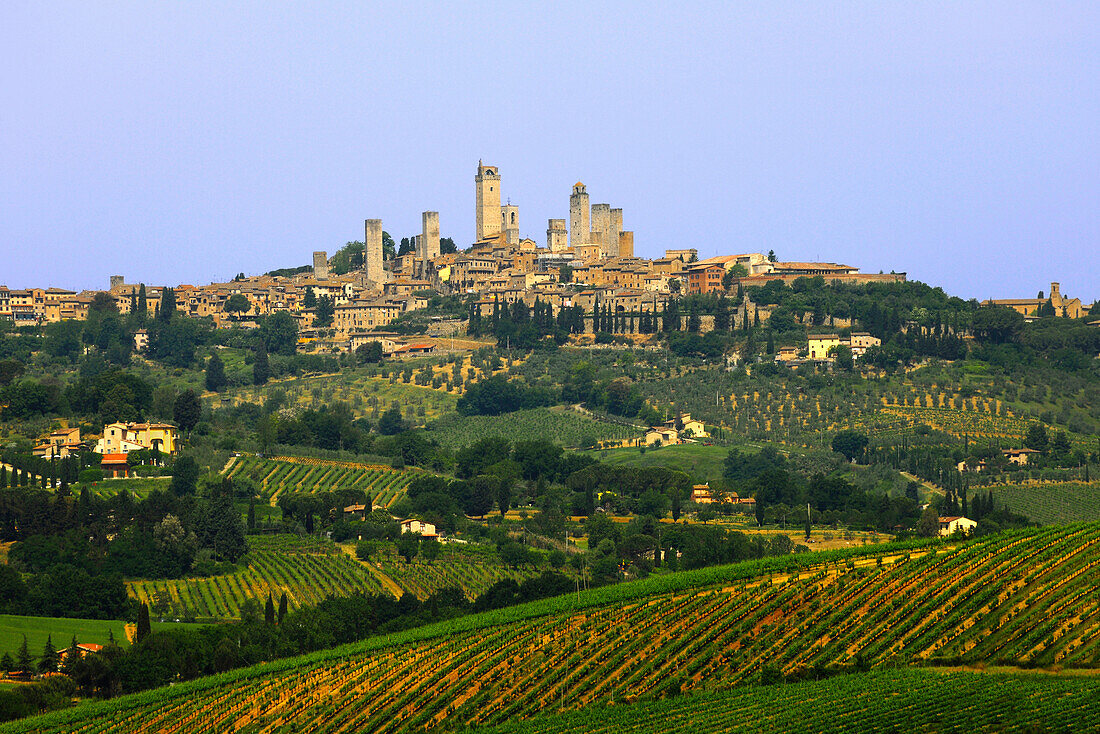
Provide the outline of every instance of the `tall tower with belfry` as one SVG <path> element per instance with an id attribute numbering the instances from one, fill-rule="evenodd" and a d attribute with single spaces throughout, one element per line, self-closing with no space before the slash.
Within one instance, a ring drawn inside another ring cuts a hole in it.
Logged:
<path id="1" fill-rule="evenodd" d="M 475 239 L 480 240 L 500 233 L 502 221 L 499 168 L 491 165 L 485 166 L 480 159 L 475 180 Z"/>

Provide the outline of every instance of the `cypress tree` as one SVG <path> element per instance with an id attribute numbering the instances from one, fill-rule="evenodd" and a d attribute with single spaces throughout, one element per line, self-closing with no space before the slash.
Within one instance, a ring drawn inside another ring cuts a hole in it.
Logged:
<path id="1" fill-rule="evenodd" d="M 16 657 L 16 666 L 21 672 L 29 673 L 33 671 L 33 663 L 29 652 L 26 634 L 23 634 L 23 640 Z"/>
<path id="2" fill-rule="evenodd" d="M 57 651 L 52 642 L 52 634 L 48 634 L 47 640 L 44 647 L 43 653 L 38 664 L 38 668 L 40 673 L 56 672 L 59 666 L 60 659 Z"/>
<path id="3" fill-rule="evenodd" d="M 142 602 L 139 609 L 136 627 L 135 638 L 135 642 L 139 642 L 148 637 L 151 632 L 151 625 L 148 605 Z"/>
<path id="4" fill-rule="evenodd" d="M 216 351 L 209 359 L 206 366 L 205 377 L 205 384 L 207 389 L 214 392 L 219 392 L 227 386 L 228 382 L 225 372 L 224 364 Z"/>
<path id="5" fill-rule="evenodd" d="M 281 624 L 287 613 L 288 609 L 288 602 L 285 590 L 281 595 L 278 610 L 278 622 Z"/>
<path id="6" fill-rule="evenodd" d="M 270 378 L 271 372 L 267 350 L 261 341 L 256 350 L 253 365 L 253 381 L 255 385 L 264 385 Z"/>
<path id="7" fill-rule="evenodd" d="M 6 466 L 0 466 L 0 488 L 6 488 L 8 485 L 8 474 Z"/>
<path id="8" fill-rule="evenodd" d="M 176 300 L 173 288 L 166 287 L 162 289 L 161 301 L 158 308 L 157 317 L 163 321 L 170 321 L 175 314 L 176 310 Z"/>
<path id="9" fill-rule="evenodd" d="M 275 608 L 270 594 L 269 592 L 265 605 L 265 623 L 272 626 L 275 622 Z"/>
<path id="10" fill-rule="evenodd" d="M 145 283 L 140 283 L 138 293 L 137 308 L 138 316 L 142 322 L 147 318 L 148 304 Z"/>
<path id="11" fill-rule="evenodd" d="M 71 677 L 75 674 L 76 664 L 82 657 L 81 652 L 78 646 L 77 638 L 73 634 L 71 645 L 66 651 L 65 655 L 62 661 L 61 672 Z"/>

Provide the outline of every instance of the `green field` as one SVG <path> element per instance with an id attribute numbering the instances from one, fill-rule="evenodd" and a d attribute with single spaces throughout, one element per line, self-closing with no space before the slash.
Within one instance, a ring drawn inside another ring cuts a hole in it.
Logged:
<path id="1" fill-rule="evenodd" d="M 1071 732 L 1094 731 L 1100 726 L 1100 681 L 1094 677 L 996 673 L 948 672 L 915 669 L 851 674 L 819 681 L 746 688 L 623 705 L 590 707 L 577 712 L 546 716 L 502 726 L 474 730 L 486 734 L 622 734 L 660 732 L 691 734 L 702 732 L 784 732 L 814 734 L 822 732 L 954 732 L 965 734 L 981 731 L 1062 731 Z"/>
<path id="2" fill-rule="evenodd" d="M 1042 524 L 1065 523 L 1100 520 L 1100 482 L 1068 483 L 1001 485 L 976 490 L 981 493 L 992 491 L 996 504 L 1007 504 L 1010 509 Z"/>
<path id="3" fill-rule="evenodd" d="M 128 644 L 123 621 L 115 620 L 97 620 L 6 615 L 0 615 L 0 653 L 11 652 L 13 656 L 22 643 L 23 635 L 27 637 L 29 652 L 36 657 L 41 654 L 48 636 L 52 636 L 52 641 L 56 648 L 68 647 L 74 634 L 80 642 L 103 644 L 108 642 L 110 631 L 117 643 L 124 646 Z M 178 624 L 154 622 L 154 629 L 170 628 Z"/>
<path id="4" fill-rule="evenodd" d="M 932 539 L 859 550 L 804 554 L 666 575 L 459 618 L 297 658 L 290 658 L 154 691 L 85 705 L 8 725 L 10 732 L 137 732 L 153 728 L 194 732 L 299 730 L 319 732 L 406 731 L 514 723 L 554 709 L 579 710 L 644 699 L 660 703 L 684 694 L 749 687 L 766 678 L 846 671 L 863 665 L 893 676 L 892 669 L 983 664 L 1021 667 L 1095 668 L 1100 662 L 1100 609 L 1094 594 L 1100 583 L 1100 523 L 1013 531 L 960 543 Z M 951 696 L 952 686 L 907 701 L 874 696 L 859 696 L 859 679 L 840 675 L 821 683 L 826 693 L 794 730 L 898 731 L 890 716 L 907 717 L 931 695 L 935 703 L 920 731 L 992 729 L 1017 730 L 1004 724 L 1034 687 L 1008 684 L 999 693 Z M 743 699 L 760 726 L 776 720 L 770 731 L 786 731 L 785 690 L 796 696 L 802 686 L 755 688 L 765 699 Z M 1096 730 L 1095 701 L 1084 707 L 1056 696 L 1050 703 L 1052 716 L 1064 716 L 1070 731 Z M 814 725 L 835 710 L 841 727 Z M 701 717 L 698 730 L 723 730 Z M 902 676 L 898 689 L 922 688 Z"/>
<path id="5" fill-rule="evenodd" d="M 566 409 L 536 408 L 508 413 L 498 416 L 451 416 L 430 424 L 426 435 L 440 443 L 444 447 L 455 450 L 471 445 L 481 438 L 498 437 L 514 440 L 549 440 L 569 448 L 593 444 L 597 441 L 615 441 L 639 438 L 642 434 L 640 429 L 599 421 Z"/>
<path id="6" fill-rule="evenodd" d="M 661 467 L 685 472 L 701 482 L 718 480 L 722 478 L 723 464 L 730 448 L 722 446 L 708 446 L 701 444 L 680 444 L 654 449 L 647 449 L 644 454 L 636 447 L 587 452 L 600 461 L 608 464 L 641 467 Z"/>

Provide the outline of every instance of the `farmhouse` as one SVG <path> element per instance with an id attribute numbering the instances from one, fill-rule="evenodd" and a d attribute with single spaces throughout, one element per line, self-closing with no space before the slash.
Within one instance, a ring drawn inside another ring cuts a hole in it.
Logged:
<path id="1" fill-rule="evenodd" d="M 965 534 L 970 534 L 976 526 L 977 522 L 961 516 L 950 516 L 946 517 L 941 517 L 939 521 L 939 536 L 948 536 L 960 531 Z"/>
<path id="2" fill-rule="evenodd" d="M 405 533 L 418 534 L 425 538 L 437 538 L 439 537 L 436 531 L 436 526 L 430 523 L 425 523 L 416 519 L 407 519 L 400 522 L 401 533 Z"/>
<path id="3" fill-rule="evenodd" d="M 1039 453 L 1038 451 L 1027 448 L 1022 448 L 1018 449 L 1003 449 L 1001 453 L 1009 462 L 1022 466 L 1027 465 L 1029 455 Z"/>
<path id="4" fill-rule="evenodd" d="M 644 442 L 646 446 L 676 445 L 680 443 L 678 432 L 674 427 L 652 427 L 644 436 Z"/>
<path id="5" fill-rule="evenodd" d="M 344 507 L 343 511 L 345 516 L 349 519 L 356 519 L 365 520 L 368 509 L 364 504 L 354 504 L 349 506 Z"/>
<path id="6" fill-rule="evenodd" d="M 79 452 L 83 447 L 81 441 L 80 429 L 78 427 L 54 431 L 44 438 L 33 450 L 34 455 L 44 458 L 66 458 Z"/>
<path id="7" fill-rule="evenodd" d="M 689 413 L 683 413 L 676 419 L 665 421 L 663 425 L 667 428 L 671 428 L 675 429 L 678 421 L 680 423 L 679 434 L 684 437 L 689 437 L 704 438 L 709 437 L 706 431 L 704 423 L 698 420 L 692 419 Z"/>
<path id="8" fill-rule="evenodd" d="M 712 494 L 708 484 L 698 484 L 693 486 L 692 491 L 692 501 L 693 501 L 699 504 L 711 504 L 716 502 L 716 500 Z"/>
<path id="9" fill-rule="evenodd" d="M 840 346 L 841 342 L 840 337 L 834 333 L 829 335 L 813 335 L 808 338 L 808 351 L 810 359 L 821 360 L 827 359 L 829 349 Z"/>
<path id="10" fill-rule="evenodd" d="M 153 449 L 166 454 L 173 454 L 177 451 L 178 429 L 173 425 L 161 423 L 126 423 L 118 422 L 104 426 L 104 437 L 97 441 L 94 451 L 101 454 L 123 454 L 140 449 Z"/>

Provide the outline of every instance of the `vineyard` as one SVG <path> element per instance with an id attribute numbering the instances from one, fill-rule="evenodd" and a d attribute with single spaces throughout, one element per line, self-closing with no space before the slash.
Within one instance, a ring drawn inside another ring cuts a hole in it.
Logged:
<path id="1" fill-rule="evenodd" d="M 447 545 L 438 558 L 430 562 L 417 558 L 411 563 L 407 563 L 393 552 L 381 554 L 377 561 L 372 561 L 378 569 L 404 590 L 423 600 L 439 590 L 450 587 L 462 588 L 468 600 L 473 600 L 494 584 L 505 579 L 511 579 L 517 582 L 540 575 L 546 569 L 533 565 L 525 565 L 517 568 L 509 567 L 497 558 L 496 554 L 464 552 Z"/>
<path id="2" fill-rule="evenodd" d="M 263 496 L 273 504 L 283 492 L 312 492 L 348 489 L 362 490 L 371 498 L 373 503 L 389 507 L 403 494 L 405 488 L 415 475 L 415 470 L 397 470 L 384 465 L 370 465 L 303 457 L 279 457 L 275 459 L 261 459 L 251 456 L 233 458 L 225 471 L 226 477 L 244 476 L 255 482 Z"/>
<path id="3" fill-rule="evenodd" d="M 981 488 L 981 491 L 992 491 L 996 504 L 1007 504 L 1010 509 L 1042 524 L 1065 523 L 1100 520 L 1100 482 L 1080 483 L 1060 483 L 1031 483 L 1000 485 Z"/>
<path id="4" fill-rule="evenodd" d="M 262 605 L 269 595 L 277 602 L 285 591 L 290 608 L 315 604 L 328 596 L 344 596 L 356 593 L 379 593 L 383 591 L 382 583 L 369 571 L 330 542 L 290 536 L 250 536 L 249 541 L 248 568 L 229 574 L 200 578 L 127 581 L 130 596 L 148 604 L 154 616 L 173 619 L 210 620 L 239 617 L 241 606 L 246 599 L 255 599 Z"/>
<path id="5" fill-rule="evenodd" d="M 925 731 L 967 733 L 990 730 L 1001 732 L 1056 731 L 1094 731 L 1100 728 L 1100 682 L 1093 678 L 1028 674 L 949 672 L 914 669 L 847 675 L 820 681 L 763 688 L 751 687 L 718 694 L 700 694 L 671 699 L 602 707 L 477 730 L 485 734 L 624 734 L 658 732 L 692 734 L 723 731 L 772 733 L 869 732 Z"/>
<path id="6" fill-rule="evenodd" d="M 640 429 L 618 424 L 599 421 L 571 411 L 545 408 L 536 408 L 508 413 L 498 416 L 449 416 L 430 425 L 428 435 L 447 448 L 458 449 L 471 445 L 481 438 L 490 437 L 500 437 L 512 440 L 547 440 L 569 447 L 592 446 L 598 441 L 617 441 L 639 438 L 642 434 Z"/>
<path id="7" fill-rule="evenodd" d="M 1029 666 L 1096 667 L 1100 659 L 1100 523 L 1011 532 L 956 544 L 926 540 L 871 550 L 832 551 L 661 576 L 458 619 L 300 658 L 294 658 L 11 724 L 10 731 L 116 732 L 157 730 L 163 732 L 276 731 L 290 724 L 298 731 L 417 731 L 428 727 L 497 724 L 528 718 L 548 709 L 573 710 L 634 698 L 649 699 L 755 683 L 768 671 L 790 675 L 818 667 L 867 665 L 873 668 L 977 662 Z M 863 708 L 878 716 L 885 700 L 879 697 L 840 696 L 836 706 L 856 706 L 852 726 L 864 732 Z M 822 683 L 768 691 L 839 690 L 846 680 L 841 676 Z M 1051 702 L 1065 716 L 1077 716 L 1075 705 Z M 970 717 L 974 703 L 961 696 L 953 701 Z M 1014 689 L 1010 701 L 1026 695 Z"/>

